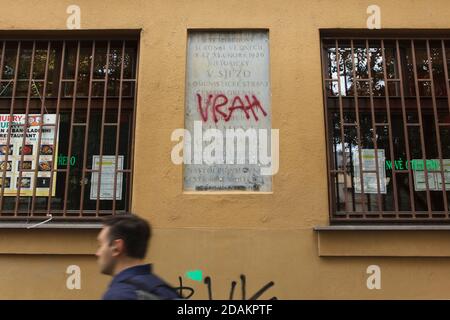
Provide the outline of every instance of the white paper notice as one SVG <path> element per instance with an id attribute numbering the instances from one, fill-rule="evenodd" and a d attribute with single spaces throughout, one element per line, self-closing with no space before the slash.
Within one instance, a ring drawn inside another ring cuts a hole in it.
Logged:
<path id="1" fill-rule="evenodd" d="M 115 164 L 116 156 L 104 155 L 102 157 L 101 170 L 100 193 L 99 200 L 113 200 L 114 186 L 114 175 L 116 163 Z M 90 193 L 90 200 L 97 200 L 98 181 L 98 177 L 100 175 L 96 172 L 92 172 L 92 177 Z M 116 200 L 122 200 L 122 193 L 123 173 L 117 173 L 116 194 Z M 93 160 L 92 169 L 97 171 L 100 167 L 100 155 L 94 155 Z M 123 166 L 124 156 L 118 156 L 118 161 L 117 170 L 123 170 Z"/>
<path id="2" fill-rule="evenodd" d="M 414 185 L 415 191 L 426 191 L 427 189 L 425 175 L 425 166 L 427 167 L 428 185 L 428 191 L 443 191 L 441 168 L 439 159 L 427 159 L 425 162 L 421 159 L 415 159 L 411 161 L 415 164 L 411 167 L 413 167 L 414 173 Z M 444 172 L 445 186 L 445 190 L 450 190 L 450 159 L 443 159 Z"/>
<path id="3" fill-rule="evenodd" d="M 378 162 L 379 193 L 386 194 L 386 182 L 385 159 L 385 155 L 384 150 L 379 149 L 377 154 Z M 373 149 L 361 149 L 362 167 L 362 171 L 376 171 L 375 150 Z M 378 193 L 377 173 L 365 172 L 363 174 L 363 179 L 364 193 L 370 194 L 374 194 Z M 354 149 L 353 154 L 354 178 L 354 185 L 356 193 L 361 193 L 360 164 L 359 157 L 359 151 Z"/>
<path id="4" fill-rule="evenodd" d="M 450 159 L 443 159 L 444 172 L 445 186 L 445 190 L 450 190 Z M 443 189 L 442 184 L 442 176 L 439 171 L 439 173 L 437 175 L 437 190 L 441 190 Z"/>

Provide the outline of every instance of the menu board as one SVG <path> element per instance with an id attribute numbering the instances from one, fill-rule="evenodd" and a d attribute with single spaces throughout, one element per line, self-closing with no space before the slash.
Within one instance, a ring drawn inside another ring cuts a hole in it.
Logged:
<path id="1" fill-rule="evenodd" d="M 36 189 L 36 196 L 49 196 L 51 177 L 53 166 L 53 160 L 57 158 L 57 141 L 55 141 L 55 131 L 57 127 L 57 119 L 56 114 L 46 114 L 42 116 L 39 114 L 14 114 L 12 117 L 8 114 L 0 114 L 0 186 L 4 184 L 4 196 L 16 196 L 20 187 L 20 196 L 32 196 L 34 188 Z M 56 172 L 53 172 L 53 179 L 52 196 L 55 196 L 56 176 Z M 25 141 L 24 138 L 24 127 L 25 121 L 29 121 L 25 134 Z M 8 132 L 11 123 L 10 138 L 8 145 Z M 5 177 L 3 181 L 3 173 L 5 173 Z M 23 171 L 20 176 L 19 170 Z"/>

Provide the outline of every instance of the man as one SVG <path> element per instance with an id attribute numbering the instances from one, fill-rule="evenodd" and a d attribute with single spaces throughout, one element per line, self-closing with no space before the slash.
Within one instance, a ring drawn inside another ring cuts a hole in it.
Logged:
<path id="1" fill-rule="evenodd" d="M 160 278 L 152 273 L 151 264 L 143 264 L 151 234 L 151 229 L 148 222 L 134 215 L 128 216 L 113 216 L 105 218 L 103 228 L 97 237 L 99 245 L 96 255 L 102 273 L 113 276 L 113 280 L 103 297 L 104 300 L 126 300 L 149 299 L 175 299 L 179 298 L 178 293 Z"/>

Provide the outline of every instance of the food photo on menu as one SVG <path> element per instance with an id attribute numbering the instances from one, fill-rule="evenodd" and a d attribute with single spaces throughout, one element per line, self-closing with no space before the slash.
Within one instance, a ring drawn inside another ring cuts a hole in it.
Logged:
<path id="1" fill-rule="evenodd" d="M 52 155 L 53 153 L 53 145 L 41 145 L 40 150 L 40 154 L 43 155 Z"/>
<path id="2" fill-rule="evenodd" d="M 24 146 L 19 148 L 19 155 L 32 155 L 33 153 L 33 145 L 26 145 Z"/>
<path id="3" fill-rule="evenodd" d="M 25 161 L 21 162 L 19 161 L 18 169 L 19 168 L 21 170 L 28 170 L 32 169 L 32 161 Z"/>
<path id="4" fill-rule="evenodd" d="M 39 171 L 50 171 L 51 169 L 51 163 L 53 162 L 49 161 L 40 161 L 39 164 Z"/>
<path id="5" fill-rule="evenodd" d="M 6 145 L 0 145 L 0 155 L 4 155 L 9 154 L 7 155 L 12 155 L 13 151 L 13 145 L 9 145 L 9 147 Z"/>
<path id="6" fill-rule="evenodd" d="M 5 178 L 4 182 L 5 180 L 4 186 L 5 188 L 9 188 L 10 186 L 11 178 L 9 177 L 5 177 Z M 2 187 L 3 183 L 3 179 L 0 175 L 0 187 Z"/>
<path id="7" fill-rule="evenodd" d="M 0 170 L 2 170 L 11 171 L 12 167 L 12 161 L 1 161 L 0 164 Z"/>
<path id="8" fill-rule="evenodd" d="M 30 188 L 31 186 L 31 177 L 23 177 L 21 178 L 20 179 L 20 187 L 23 188 Z M 19 178 L 17 178 L 17 185 L 19 185 Z"/>

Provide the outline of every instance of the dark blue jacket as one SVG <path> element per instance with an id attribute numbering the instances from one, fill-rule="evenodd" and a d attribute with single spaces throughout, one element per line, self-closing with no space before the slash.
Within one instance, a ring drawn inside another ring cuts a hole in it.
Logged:
<path id="1" fill-rule="evenodd" d="M 162 279 L 152 273 L 152 267 L 149 263 L 145 265 L 141 265 L 128 268 L 122 271 L 114 277 L 103 297 L 104 300 L 137 300 L 136 290 L 143 290 L 151 292 L 164 299 L 177 299 L 179 297 L 175 290 L 171 289 L 169 285 Z"/>

